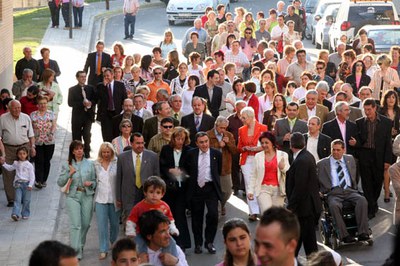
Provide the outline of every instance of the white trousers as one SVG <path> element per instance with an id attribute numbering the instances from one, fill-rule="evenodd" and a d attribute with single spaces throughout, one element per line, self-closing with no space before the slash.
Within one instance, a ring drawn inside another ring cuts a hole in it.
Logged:
<path id="1" fill-rule="evenodd" d="M 245 164 L 241 166 L 243 177 L 245 184 L 246 189 L 247 190 L 250 183 L 250 179 L 254 174 L 254 156 L 248 156 Z M 256 199 L 251 200 L 247 199 L 247 203 L 249 207 L 249 210 L 250 214 L 260 214 L 260 211 L 258 203 Z M 247 195 L 247 191 L 246 191 L 246 195 Z"/>

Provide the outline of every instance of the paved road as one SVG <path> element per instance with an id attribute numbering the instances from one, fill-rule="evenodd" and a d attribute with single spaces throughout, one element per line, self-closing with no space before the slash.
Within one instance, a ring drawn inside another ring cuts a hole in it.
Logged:
<path id="1" fill-rule="evenodd" d="M 125 46 L 126 54 L 132 54 L 136 52 L 142 53 L 151 53 L 152 48 L 160 43 L 165 29 L 169 28 L 173 31 L 178 47 L 180 47 L 181 37 L 192 23 L 183 23 L 170 27 L 166 19 L 164 6 L 150 9 L 142 10 L 137 17 L 136 32 L 134 40 L 130 41 L 126 41 L 122 40 L 124 34 L 122 14 L 112 17 L 107 20 L 105 30 L 105 40 L 107 49 L 111 50 L 112 45 L 116 40 L 121 41 Z M 371 221 L 370 225 L 373 231 L 375 243 L 372 247 L 356 245 L 343 247 L 339 250 L 346 262 L 364 265 L 381 265 L 384 260 L 389 256 L 391 250 L 393 239 L 394 229 L 391 223 L 393 204 L 393 200 L 390 204 L 384 203 L 382 198 L 380 201 L 382 206 L 376 218 Z M 224 246 L 221 232 L 219 229 L 215 242 L 216 247 L 218 251 L 216 255 L 203 254 L 199 255 L 195 255 L 192 249 L 186 251 L 188 261 L 190 266 L 210 265 L 214 265 L 222 259 L 224 251 Z M 89 232 L 86 246 L 84 252 L 84 258 L 81 262 L 81 265 L 109 265 L 109 259 L 100 263 L 97 258 L 98 254 L 98 248 L 97 229 L 95 219 L 93 219 L 92 226 Z M 242 198 L 232 196 L 228 204 L 227 216 L 220 218 L 218 228 L 222 228 L 223 223 L 229 218 L 236 217 L 247 219 L 247 207 Z M 259 10 L 263 10 L 266 14 L 269 9 L 273 7 L 271 2 L 259 0 L 243 1 L 231 5 L 231 12 L 235 6 L 243 6 L 254 13 Z M 68 242 L 68 219 L 64 212 L 62 212 L 60 226 L 55 238 Z M 98 125 L 94 125 L 94 136 L 93 147 L 98 147 L 101 141 L 101 137 Z M 304 41 L 307 51 L 315 56 L 316 51 L 309 41 Z M 252 232 L 255 230 L 255 223 L 249 224 Z M 326 248 L 321 243 L 319 248 Z M 96 154 L 95 150 L 92 155 Z"/>

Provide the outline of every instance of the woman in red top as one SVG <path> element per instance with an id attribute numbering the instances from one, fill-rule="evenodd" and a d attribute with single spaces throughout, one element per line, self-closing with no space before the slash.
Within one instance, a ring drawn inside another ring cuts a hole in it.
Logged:
<path id="1" fill-rule="evenodd" d="M 22 97 L 21 97 L 20 101 L 21 105 L 21 112 L 22 112 L 30 116 L 31 113 L 38 110 L 37 99 L 37 97 L 39 93 L 39 89 L 37 86 L 33 85 L 34 86 L 30 86 L 27 90 L 27 95 Z"/>
<path id="2" fill-rule="evenodd" d="M 252 107 L 253 110 L 256 115 L 255 119 L 258 121 L 259 106 L 259 102 L 258 98 L 255 94 L 256 90 L 256 85 L 254 82 L 248 81 L 244 83 L 243 83 L 245 91 L 245 96 L 244 100 L 247 102 L 247 106 L 250 107 Z"/>
<path id="3" fill-rule="evenodd" d="M 248 199 L 253 200 L 256 196 L 260 209 L 261 213 L 273 206 L 283 206 L 285 197 L 285 186 L 286 172 L 289 168 L 288 154 L 282 151 L 276 149 L 276 140 L 274 135 L 270 132 L 263 132 L 259 139 L 263 152 L 260 152 L 255 155 L 254 172 L 250 180 L 249 190 L 247 192 Z"/>
<path id="4" fill-rule="evenodd" d="M 244 107 L 240 113 L 243 126 L 239 128 L 238 137 L 238 149 L 240 153 L 240 163 L 242 171 L 246 189 L 246 191 L 249 191 L 249 184 L 251 176 L 253 176 L 254 168 L 254 157 L 256 153 L 262 151 L 262 147 L 258 146 L 258 140 L 262 132 L 266 132 L 268 130 L 267 126 L 260 123 L 256 121 L 254 110 L 250 107 Z M 249 210 L 250 211 L 249 218 L 250 221 L 255 221 L 260 213 L 259 207 L 257 202 L 254 198 L 253 200 L 248 200 Z"/>

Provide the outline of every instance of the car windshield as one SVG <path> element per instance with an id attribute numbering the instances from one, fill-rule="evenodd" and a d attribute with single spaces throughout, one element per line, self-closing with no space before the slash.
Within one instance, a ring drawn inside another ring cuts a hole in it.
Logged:
<path id="1" fill-rule="evenodd" d="M 368 33 L 368 37 L 374 40 L 375 46 L 380 45 L 398 45 L 400 42 L 400 29 L 383 29 L 385 30 L 379 29 L 375 29 L 377 30 L 370 30 Z"/>
<path id="2" fill-rule="evenodd" d="M 341 4 L 332 4 L 328 6 L 327 7 L 324 12 L 323 15 L 324 17 L 328 16 L 332 15 L 330 16 L 336 17 L 337 12 L 340 5 Z"/>
<path id="3" fill-rule="evenodd" d="M 320 15 L 321 17 L 322 13 L 323 15 L 327 7 L 332 5 L 335 4 L 341 4 L 339 3 L 329 2 L 327 3 L 323 3 L 319 4 L 315 13 L 315 15 Z"/>
<path id="4" fill-rule="evenodd" d="M 304 5 L 306 10 L 306 13 L 314 13 L 315 10 L 319 0 L 307 0 Z"/>
<path id="5" fill-rule="evenodd" d="M 394 15 L 392 6 L 390 5 L 368 6 L 369 5 L 365 6 L 351 6 L 349 12 L 349 16 L 348 20 L 352 22 L 357 21 L 380 21 L 378 22 L 393 21 L 394 19 Z M 366 23 L 363 25 L 368 24 L 372 24 L 370 23 Z M 378 23 L 374 23 L 371 25 L 376 24 Z"/>

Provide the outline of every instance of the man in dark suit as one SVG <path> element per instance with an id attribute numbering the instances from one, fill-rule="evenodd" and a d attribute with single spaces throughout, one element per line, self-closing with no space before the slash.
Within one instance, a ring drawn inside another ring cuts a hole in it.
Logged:
<path id="1" fill-rule="evenodd" d="M 359 107 L 354 107 L 350 105 L 349 107 L 350 111 L 348 116 L 348 120 L 352 122 L 355 122 L 357 119 L 362 117 L 363 115 L 361 109 L 357 108 Z M 347 94 L 343 92 L 338 92 L 335 97 L 335 103 L 343 101 L 347 103 L 348 103 L 347 98 L 348 100 Z M 333 110 L 329 112 L 327 116 L 327 121 L 329 121 L 335 118 L 336 115 L 335 110 Z"/>
<path id="2" fill-rule="evenodd" d="M 307 123 L 297 118 L 299 111 L 299 106 L 296 102 L 291 102 L 286 106 L 286 110 L 287 118 L 282 118 L 277 120 L 274 127 L 274 131 L 276 138 L 277 143 L 282 151 L 284 151 L 290 155 L 290 138 L 291 134 L 295 132 L 299 132 L 303 134 L 308 132 Z"/>
<path id="3" fill-rule="evenodd" d="M 163 118 L 170 117 L 171 113 L 171 108 L 167 101 L 161 101 L 156 103 L 155 110 L 155 112 L 158 114 L 153 117 L 149 118 L 144 121 L 143 132 L 145 143 L 146 148 L 147 148 L 151 138 L 159 133 L 161 133 L 160 127 L 160 123 Z M 173 119 L 174 123 L 173 121 L 174 126 L 178 126 L 179 125 L 179 121 L 174 118 Z"/>
<path id="4" fill-rule="evenodd" d="M 357 143 L 358 135 L 358 130 L 357 125 L 349 120 L 349 116 L 351 112 L 350 107 L 348 103 L 344 101 L 336 102 L 334 112 L 335 110 L 336 117 L 329 121 L 323 124 L 322 133 L 328 136 L 333 140 L 338 139 L 344 141 L 346 152 L 346 154 L 350 154 L 354 156 L 356 155 L 356 150 L 355 148 Z"/>
<path id="5" fill-rule="evenodd" d="M 72 131 L 72 139 L 82 141 L 82 137 L 84 144 L 84 149 L 85 157 L 89 159 L 90 155 L 91 131 L 92 124 L 94 121 L 95 109 L 95 105 L 97 100 L 97 96 L 94 87 L 89 85 L 85 85 L 86 81 L 87 74 L 83 71 L 79 71 L 75 74 L 78 81 L 78 84 L 74 86 L 69 89 L 68 100 L 68 104 L 72 109 L 71 127 Z"/>
<path id="6" fill-rule="evenodd" d="M 315 232 L 315 226 L 318 222 L 322 207 L 319 195 L 319 187 L 316 169 L 316 163 L 312 154 L 305 149 L 305 141 L 302 134 L 297 132 L 292 134 L 290 140 L 290 144 L 293 154 L 294 160 L 287 172 L 286 187 L 286 192 L 288 203 L 287 208 L 293 212 L 298 217 L 300 225 L 300 237 L 296 251 L 296 257 L 303 243 L 304 245 L 305 252 L 308 257 L 311 253 L 318 251 Z"/>
<path id="7" fill-rule="evenodd" d="M 220 176 L 222 168 L 222 156 L 220 151 L 210 148 L 209 136 L 204 132 L 198 132 L 195 136 L 195 140 L 197 147 L 189 151 L 186 159 L 184 163 L 184 168 L 189 175 L 187 191 L 187 202 L 191 205 L 192 225 L 192 230 L 195 242 L 195 253 L 198 254 L 202 253 L 203 235 L 203 229 L 204 207 L 207 206 L 206 225 L 204 234 L 205 238 L 204 244 L 209 253 L 215 254 L 216 250 L 213 243 L 217 231 L 218 223 L 218 201 L 222 201 L 222 194 L 220 182 Z"/>
<path id="8" fill-rule="evenodd" d="M 193 113 L 183 116 L 181 122 L 181 126 L 189 130 L 190 134 L 191 144 L 192 147 L 196 147 L 195 136 L 198 132 L 202 131 L 206 132 L 214 127 L 215 119 L 214 117 L 204 113 L 205 105 L 205 100 L 199 97 L 193 96 L 192 103 Z"/>
<path id="9" fill-rule="evenodd" d="M 343 140 L 337 139 L 332 142 L 330 156 L 321 160 L 317 164 L 317 169 L 320 187 L 320 191 L 325 194 L 327 192 L 327 199 L 330 211 L 339 233 L 340 239 L 346 243 L 350 243 L 356 241 L 355 237 L 349 234 L 344 223 L 342 215 L 342 207 L 344 201 L 352 203 L 355 207 L 355 212 L 358 228 L 358 240 L 364 241 L 369 239 L 368 212 L 368 205 L 367 201 L 357 190 L 356 163 L 352 155 L 345 155 L 345 146 Z"/>
<path id="10" fill-rule="evenodd" d="M 138 116 L 133 114 L 134 107 L 132 99 L 128 98 L 124 100 L 123 105 L 123 113 L 117 115 L 112 118 L 113 130 L 113 138 L 117 137 L 121 134 L 120 129 L 120 124 L 123 119 L 129 119 L 132 123 L 132 133 L 137 132 L 138 132 L 142 133 L 143 127 L 143 120 L 142 118 Z"/>
<path id="11" fill-rule="evenodd" d="M 361 149 L 359 153 L 360 172 L 363 190 L 368 202 L 368 214 L 369 218 L 373 218 L 378 210 L 378 206 L 377 201 L 380 195 L 382 188 L 384 171 L 388 169 L 392 161 L 392 144 L 391 139 L 392 121 L 376 112 L 377 107 L 374 99 L 371 98 L 364 100 L 363 105 L 365 116 L 357 120 L 356 123 L 359 131 L 360 141 L 359 145 Z"/>
<path id="12" fill-rule="evenodd" d="M 101 122 L 101 129 L 102 133 L 103 141 L 111 142 L 113 138 L 113 129 L 112 118 L 116 115 L 121 113 L 124 100 L 127 98 L 127 93 L 124 84 L 121 82 L 113 80 L 113 70 L 108 68 L 103 73 L 104 77 L 104 81 L 98 84 L 97 87 L 98 101 L 97 120 Z"/>
<path id="13" fill-rule="evenodd" d="M 136 132 L 131 137 L 131 142 L 132 150 L 126 151 L 122 153 L 118 156 L 117 166 L 116 187 L 116 198 L 117 204 L 123 211 L 124 218 L 126 219 L 134 205 L 143 199 L 142 185 L 147 178 L 151 176 L 159 176 L 160 173 L 159 168 L 159 160 L 157 154 L 151 151 L 144 149 L 144 138 L 140 133 Z"/>
<path id="14" fill-rule="evenodd" d="M 320 160 L 330 155 L 330 147 L 332 139 L 328 136 L 320 132 L 321 124 L 320 118 L 316 116 L 311 116 L 308 121 L 308 133 L 303 134 L 306 144 L 306 148 L 314 157 L 316 162 Z"/>
<path id="15" fill-rule="evenodd" d="M 262 214 L 259 224 L 257 225 L 254 239 L 255 243 L 255 254 L 256 254 L 261 266 L 276 265 L 292 265 L 303 266 L 295 257 L 295 252 L 300 236 L 300 225 L 296 215 L 282 207 L 271 207 Z"/>
<path id="16" fill-rule="evenodd" d="M 107 68 L 112 68 L 111 59 L 110 55 L 104 52 L 104 42 L 99 40 L 96 44 L 96 52 L 89 53 L 84 67 L 84 71 L 89 74 L 88 83 L 96 88 L 97 84 L 103 81 L 103 71 Z M 90 73 L 88 72 L 89 70 L 90 68 Z"/>
<path id="17" fill-rule="evenodd" d="M 194 96 L 198 96 L 203 98 L 207 100 L 207 105 L 213 117 L 216 118 L 219 116 L 219 110 L 221 105 L 222 99 L 222 88 L 221 88 L 215 85 L 219 82 L 219 74 L 217 70 L 212 70 L 208 72 L 207 77 L 207 81 L 205 84 L 197 86 L 193 95 Z"/>

